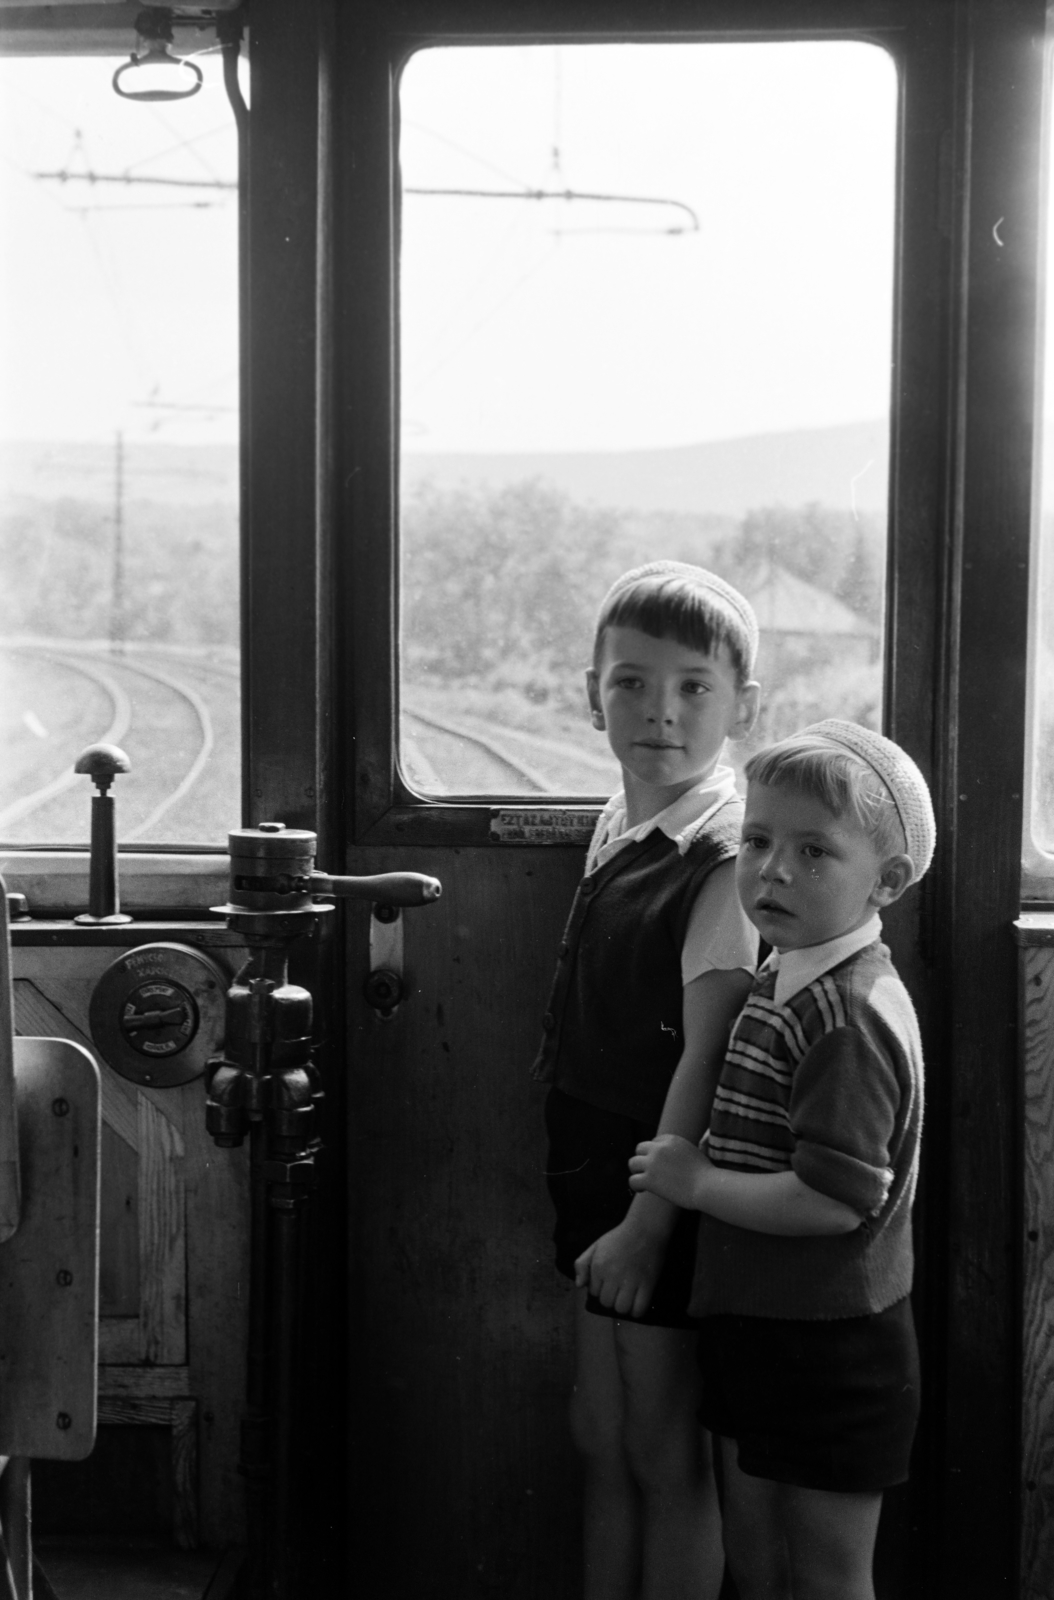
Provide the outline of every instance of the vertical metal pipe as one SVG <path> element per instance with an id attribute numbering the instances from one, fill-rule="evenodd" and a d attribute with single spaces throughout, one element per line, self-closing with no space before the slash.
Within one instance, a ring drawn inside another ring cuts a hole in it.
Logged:
<path id="1" fill-rule="evenodd" d="M 247 1553 L 247 1593 L 251 1600 L 261 1600 L 266 1593 L 268 1558 L 268 1510 L 270 1461 L 267 1407 L 267 1236 L 268 1210 L 264 1178 L 265 1132 L 262 1122 L 256 1121 L 250 1125 L 250 1255 L 246 1406 L 241 1425 L 240 1469 L 246 1485 Z"/>
<path id="2" fill-rule="evenodd" d="M 296 1545 L 293 1509 L 297 1290 L 302 1200 L 283 1187 L 272 1190 L 270 1198 L 270 1379 L 271 1459 L 269 1532 L 272 1545 L 269 1575 L 268 1600 L 292 1600 L 296 1592 Z"/>
<path id="3" fill-rule="evenodd" d="M 92 796 L 91 811 L 91 843 L 89 901 L 89 912 L 92 917 L 100 918 L 112 916 L 118 911 L 117 860 L 115 829 L 115 807 L 113 797 L 105 792 Z"/>

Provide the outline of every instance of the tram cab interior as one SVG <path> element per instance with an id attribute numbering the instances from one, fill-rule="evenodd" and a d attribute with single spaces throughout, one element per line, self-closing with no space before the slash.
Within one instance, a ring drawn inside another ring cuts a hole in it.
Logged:
<path id="1" fill-rule="evenodd" d="M 753 599 L 762 627 L 760 740 L 831 713 L 883 728 L 918 760 L 935 798 L 938 854 L 921 890 L 893 907 L 884 930 L 923 1026 L 927 1087 L 914 1297 L 925 1397 L 910 1483 L 886 1497 L 876 1569 L 880 1600 L 1048 1600 L 1054 1586 L 1054 536 L 1051 172 L 1052 37 L 1043 0 L 250 0 L 240 6 L 0 2 L 6 370 L 0 470 L 0 867 L 9 896 L 14 1032 L 73 1044 L 97 1062 L 101 1099 L 97 1426 L 77 1460 L 32 1460 L 37 1595 L 570 1599 L 579 1592 L 579 1477 L 566 1425 L 570 1290 L 551 1268 L 541 1100 L 529 1074 L 557 945 L 595 819 L 618 774 L 588 724 L 581 674 L 598 597 L 624 567 L 664 555 L 717 565 Z M 266 992 L 292 1087 L 260 1155 L 261 1110 L 238 1074 L 254 994 Z"/>

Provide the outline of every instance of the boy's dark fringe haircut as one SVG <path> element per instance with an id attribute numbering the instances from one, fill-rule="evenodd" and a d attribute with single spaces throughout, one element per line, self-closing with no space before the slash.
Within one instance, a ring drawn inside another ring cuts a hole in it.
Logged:
<path id="1" fill-rule="evenodd" d="M 848 750 L 836 748 L 820 737 L 799 733 L 754 754 L 744 766 L 746 779 L 770 786 L 789 788 L 815 799 L 836 816 L 850 815 L 872 838 L 881 856 L 906 853 L 906 840 L 894 800 L 885 784 L 868 764 Z"/>
<path id="2" fill-rule="evenodd" d="M 645 576 L 619 593 L 598 618 L 594 647 L 594 666 L 598 666 L 605 630 L 612 626 L 634 627 L 654 638 L 672 637 L 686 647 L 711 656 L 723 645 L 728 648 L 739 688 L 748 681 L 750 645 L 739 619 L 689 579 L 680 575 Z"/>

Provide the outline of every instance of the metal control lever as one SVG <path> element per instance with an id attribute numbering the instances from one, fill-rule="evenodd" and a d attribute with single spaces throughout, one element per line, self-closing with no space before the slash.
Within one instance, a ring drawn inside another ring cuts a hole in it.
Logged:
<path id="1" fill-rule="evenodd" d="M 350 876 L 331 876 L 314 870 L 309 876 L 313 893 L 330 894 L 340 898 L 367 899 L 379 904 L 414 906 L 432 903 L 441 896 L 442 886 L 438 879 L 414 872 L 399 872 L 360 877 Z"/>
<path id="2" fill-rule="evenodd" d="M 324 1090 L 312 1053 L 312 993 L 289 980 L 288 963 L 291 945 L 335 916 L 333 905 L 314 899 L 315 894 L 374 901 L 371 926 L 391 931 L 389 969 L 401 950 L 401 909 L 433 903 L 442 891 L 437 879 L 418 873 L 390 873 L 363 877 L 333 876 L 314 869 L 316 834 L 267 822 L 229 833 L 230 887 L 228 904 L 215 908 L 248 946 L 248 958 L 227 992 L 225 1052 L 211 1062 L 205 1126 L 220 1147 L 250 1142 L 251 1253 L 247 1406 L 243 1421 L 241 1465 L 247 1483 L 249 1552 L 244 1591 L 249 1600 L 289 1600 L 300 1591 L 291 1568 L 293 1499 L 292 1465 L 298 1352 L 297 1331 L 305 1212 L 320 1148 L 317 1111 Z M 389 1015 L 402 993 L 398 970 L 377 978 L 381 990 L 375 998 Z M 165 1013 L 145 1008 L 136 1025 L 151 1025 Z"/>

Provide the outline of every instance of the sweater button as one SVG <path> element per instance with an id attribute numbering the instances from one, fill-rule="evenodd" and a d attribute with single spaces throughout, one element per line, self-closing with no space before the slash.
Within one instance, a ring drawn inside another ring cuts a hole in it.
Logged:
<path id="1" fill-rule="evenodd" d="M 587 877 L 582 880 L 580 887 L 581 895 L 588 896 L 592 894 L 595 887 L 595 883 L 594 878 Z"/>
<path id="2" fill-rule="evenodd" d="M 542 1022 L 543 1030 L 547 1032 L 553 1031 L 554 1023 L 554 1017 L 551 1012 L 547 1012 L 543 1017 Z"/>

